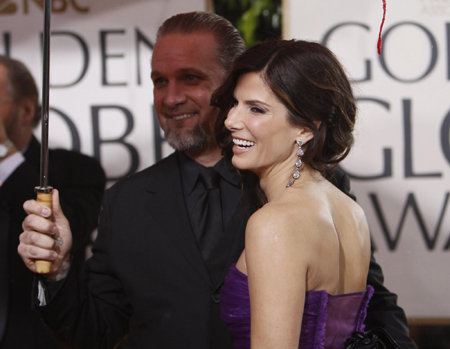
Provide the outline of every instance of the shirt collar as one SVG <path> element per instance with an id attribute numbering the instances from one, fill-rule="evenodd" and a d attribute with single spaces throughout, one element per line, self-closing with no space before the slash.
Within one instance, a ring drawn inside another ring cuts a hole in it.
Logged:
<path id="1" fill-rule="evenodd" d="M 177 152 L 180 165 L 182 181 L 186 196 L 189 196 L 193 190 L 197 182 L 198 176 L 201 170 L 204 166 L 196 162 L 190 158 L 182 152 Z M 239 176 L 236 171 L 231 168 L 231 164 L 223 158 L 213 166 L 216 171 L 220 174 L 223 179 L 232 185 L 239 187 L 240 185 L 240 180 Z"/>
<path id="2" fill-rule="evenodd" d="M 217 172 L 221 175 L 223 179 L 234 186 L 239 187 L 240 187 L 241 181 L 239 176 L 237 172 L 232 167 L 231 163 L 224 158 L 222 158 L 214 167 Z"/>

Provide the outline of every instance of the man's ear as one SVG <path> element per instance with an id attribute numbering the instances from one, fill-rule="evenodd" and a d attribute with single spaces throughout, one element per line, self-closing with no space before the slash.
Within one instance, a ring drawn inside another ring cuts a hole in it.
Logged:
<path id="1" fill-rule="evenodd" d="M 30 99 L 25 99 L 19 103 L 19 116 L 21 125 L 26 126 L 31 125 L 33 121 L 35 114 L 35 106 L 34 102 Z"/>

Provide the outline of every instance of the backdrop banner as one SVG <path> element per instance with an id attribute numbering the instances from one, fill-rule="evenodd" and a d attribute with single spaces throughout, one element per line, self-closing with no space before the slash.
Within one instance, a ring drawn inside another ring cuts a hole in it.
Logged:
<path id="1" fill-rule="evenodd" d="M 383 43 L 381 55 L 377 55 L 377 40 L 383 13 L 382 0 L 347 0 L 339 1 L 317 0 L 313 1 L 295 0 L 288 3 L 289 10 L 285 15 L 289 22 L 285 31 L 290 38 L 318 41 L 330 48 L 342 62 L 352 80 L 359 107 L 355 147 L 342 166 L 352 178 L 352 188 L 367 216 L 376 250 L 376 258 L 383 268 L 386 286 L 399 295 L 399 303 L 405 310 L 409 318 L 450 318 L 450 304 L 446 302 L 450 280 L 448 269 L 450 259 L 450 98 L 450 2 L 446 0 L 403 0 L 387 1 L 386 20 L 382 34 Z"/>
<path id="2" fill-rule="evenodd" d="M 152 83 L 150 79 L 150 62 L 157 29 L 164 20 L 177 13 L 205 9 L 205 0 L 52 0 L 50 74 L 50 117 L 49 143 L 52 148 L 59 147 L 77 150 L 100 159 L 110 183 L 146 167 L 170 153 L 172 149 L 164 141 L 153 111 Z M 0 54 L 7 55 L 24 62 L 31 71 L 38 85 L 42 86 L 42 56 L 43 0 L 0 0 Z M 36 135 L 40 139 L 40 130 L 36 129 Z"/>

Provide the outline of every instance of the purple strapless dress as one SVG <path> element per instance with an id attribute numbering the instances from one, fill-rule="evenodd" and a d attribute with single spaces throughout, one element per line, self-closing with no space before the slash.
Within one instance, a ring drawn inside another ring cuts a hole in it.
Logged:
<path id="1" fill-rule="evenodd" d="M 363 322 L 365 318 L 369 301 L 374 291 L 371 286 L 367 286 L 366 291 L 339 295 L 330 295 L 324 290 L 306 292 L 304 311 L 302 323 L 299 347 L 301 349 L 343 349 L 346 339 L 350 337 L 354 331 L 363 331 L 365 326 Z M 250 349 L 250 305 L 247 276 L 238 270 L 233 263 L 228 273 L 221 291 L 221 317 L 233 337 L 235 349 Z"/>

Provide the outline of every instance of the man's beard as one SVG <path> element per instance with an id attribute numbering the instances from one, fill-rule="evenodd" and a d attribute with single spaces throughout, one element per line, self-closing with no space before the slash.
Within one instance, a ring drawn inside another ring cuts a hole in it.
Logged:
<path id="1" fill-rule="evenodd" d="M 165 133 L 165 138 L 167 141 L 175 150 L 184 152 L 185 151 L 196 151 L 204 148 L 209 145 L 212 135 L 208 134 L 200 124 L 196 124 L 194 128 L 189 132 L 185 130 L 177 129 L 168 129 Z"/>

